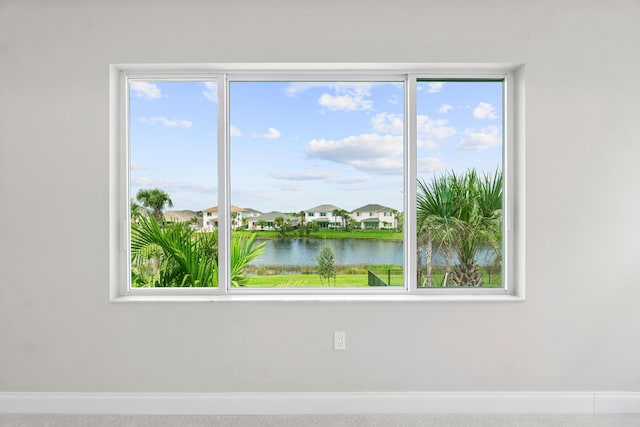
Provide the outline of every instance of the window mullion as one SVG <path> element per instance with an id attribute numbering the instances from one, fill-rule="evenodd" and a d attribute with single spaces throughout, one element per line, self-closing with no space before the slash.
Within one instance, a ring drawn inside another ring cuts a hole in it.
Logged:
<path id="1" fill-rule="evenodd" d="M 129 80 L 124 72 L 120 72 L 121 77 L 118 81 L 118 85 L 117 89 L 120 95 L 118 105 L 118 115 L 120 131 L 119 137 L 121 141 L 125 141 L 123 145 L 117 145 L 118 149 L 121 150 L 118 154 L 120 157 L 119 183 L 124 195 L 124 201 L 119 213 L 122 217 L 118 225 L 122 227 L 122 232 L 120 233 L 122 252 L 124 259 L 121 261 L 124 267 L 124 275 L 120 289 L 120 294 L 122 295 L 130 293 L 132 288 L 131 277 L 131 240 L 130 221 L 131 215 L 129 202 L 132 196 L 130 193 L 130 141 L 129 118 Z"/>
<path id="2" fill-rule="evenodd" d="M 417 124 L 416 93 L 417 81 L 416 76 L 412 74 L 408 74 L 406 78 L 405 91 L 405 117 L 404 121 L 405 147 L 405 173 L 404 177 L 405 185 L 404 211 L 405 271 L 404 271 L 406 287 L 409 292 L 415 292 L 417 288 L 416 259 L 416 227 L 415 223 L 416 213 L 416 201 L 417 157 Z"/>
<path id="3" fill-rule="evenodd" d="M 227 293 L 230 286 L 230 249 L 231 233 L 229 225 L 230 215 L 229 190 L 230 186 L 229 181 L 229 124 L 228 83 L 227 74 L 218 77 L 217 85 L 218 107 L 218 132 L 217 136 L 218 156 L 218 258 L 218 283 L 219 291 L 223 293 Z"/>
<path id="4" fill-rule="evenodd" d="M 503 256 L 502 277 L 504 278 L 505 290 L 512 293 L 523 293 L 514 288 L 514 284 L 518 286 L 512 267 L 516 265 L 511 258 L 516 251 L 514 246 L 514 200 L 513 183 L 515 180 L 511 178 L 514 173 L 515 157 L 512 152 L 515 135 L 513 109 L 512 105 L 515 103 L 515 93 L 513 84 L 512 73 L 507 73 L 504 78 L 503 87 L 503 162 L 502 166 L 504 178 L 503 203 Z"/>

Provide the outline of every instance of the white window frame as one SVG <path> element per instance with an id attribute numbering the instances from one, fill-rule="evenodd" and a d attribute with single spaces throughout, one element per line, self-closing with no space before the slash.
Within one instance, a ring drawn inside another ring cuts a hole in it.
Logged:
<path id="1" fill-rule="evenodd" d="M 145 301 L 358 301 L 523 301 L 525 297 L 524 286 L 525 271 L 524 242 L 525 171 L 524 142 L 524 66 L 513 64 L 219 64 L 193 65 L 183 64 L 139 65 L 119 64 L 110 66 L 110 84 L 109 205 L 110 299 L 114 302 Z M 405 90 L 404 169 L 404 263 L 405 287 L 381 289 L 377 287 L 351 288 L 230 288 L 229 245 L 219 244 L 219 287 L 212 288 L 130 288 L 129 186 L 128 81 L 133 79 L 195 81 L 216 81 L 218 86 L 218 157 L 217 161 L 219 221 L 219 242 L 230 242 L 230 221 L 229 152 L 230 136 L 228 87 L 231 81 L 404 81 Z M 483 80 L 499 79 L 504 81 L 503 92 L 503 174 L 504 180 L 503 203 L 503 288 L 418 288 L 416 270 L 416 237 L 417 117 L 415 97 L 417 82 L 423 80 Z"/>

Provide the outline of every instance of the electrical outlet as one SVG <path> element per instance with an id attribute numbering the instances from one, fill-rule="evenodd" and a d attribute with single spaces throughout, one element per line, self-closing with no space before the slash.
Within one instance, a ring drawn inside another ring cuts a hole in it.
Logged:
<path id="1" fill-rule="evenodd" d="M 335 331 L 334 334 L 334 350 L 341 351 L 347 350 L 346 349 L 346 332 L 344 331 Z"/>

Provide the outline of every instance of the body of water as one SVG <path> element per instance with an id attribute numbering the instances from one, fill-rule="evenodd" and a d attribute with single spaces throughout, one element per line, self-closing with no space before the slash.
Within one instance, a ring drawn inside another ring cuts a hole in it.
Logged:
<path id="1" fill-rule="evenodd" d="M 330 247 L 334 252 L 336 264 L 383 264 L 404 265 L 403 243 L 380 240 L 350 239 L 273 239 L 269 240 L 256 240 L 256 243 L 266 242 L 265 253 L 251 263 L 257 265 L 317 265 L 316 259 L 321 249 L 326 246 Z M 493 262 L 495 255 L 492 250 L 487 249 L 480 252 L 475 260 L 481 265 L 489 265 Z M 435 265 L 445 265 L 444 256 L 439 251 L 435 251 L 432 260 Z M 455 254 L 451 263 L 457 263 Z"/>

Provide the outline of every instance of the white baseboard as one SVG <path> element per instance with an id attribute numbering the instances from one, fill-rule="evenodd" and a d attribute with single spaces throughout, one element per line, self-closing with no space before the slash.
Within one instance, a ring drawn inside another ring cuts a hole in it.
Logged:
<path id="1" fill-rule="evenodd" d="M 640 413 L 640 393 L 601 392 L 597 392 L 594 399 L 595 405 L 595 413 Z"/>
<path id="2" fill-rule="evenodd" d="M 64 413 L 87 414 L 307 414 L 343 414 L 350 413 L 373 414 L 396 413 L 461 413 L 476 414 L 499 413 L 503 414 L 570 413 L 583 414 L 620 413 L 640 413 L 640 393 L 624 392 L 402 392 L 237 393 L 58 393 L 0 392 L 0 413 Z"/>

